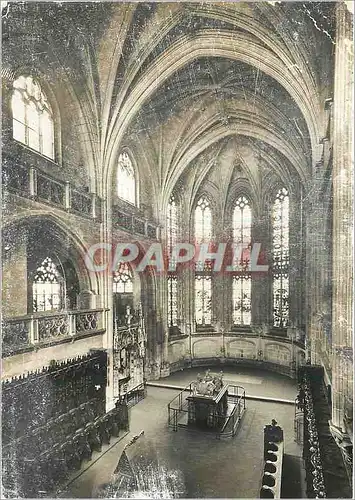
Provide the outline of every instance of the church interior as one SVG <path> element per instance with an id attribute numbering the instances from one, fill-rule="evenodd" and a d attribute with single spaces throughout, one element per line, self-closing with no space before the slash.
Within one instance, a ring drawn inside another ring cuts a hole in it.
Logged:
<path id="1" fill-rule="evenodd" d="M 2 438 L 2 498 L 352 498 L 353 386 L 353 2 L 217 2 L 9 2 L 2 2 Z"/>

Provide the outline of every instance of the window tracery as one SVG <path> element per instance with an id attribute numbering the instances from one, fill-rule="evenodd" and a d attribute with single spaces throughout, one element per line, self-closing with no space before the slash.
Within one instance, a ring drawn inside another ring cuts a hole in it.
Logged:
<path id="1" fill-rule="evenodd" d="M 117 271 L 114 272 L 113 277 L 113 289 L 114 293 L 133 293 L 133 278 L 132 271 L 130 267 L 127 263 L 122 263 Z"/>
<path id="2" fill-rule="evenodd" d="M 209 201 L 206 196 L 202 196 L 198 201 L 195 210 L 195 238 L 198 243 L 204 241 L 208 242 L 212 236 L 212 216 L 211 209 Z"/>
<path id="3" fill-rule="evenodd" d="M 19 76 L 13 83 L 12 107 L 13 123 L 13 138 L 47 157 L 54 159 L 54 125 L 52 109 L 47 99 L 38 82 L 31 76 Z"/>
<path id="4" fill-rule="evenodd" d="M 251 241 L 251 232 L 252 214 L 249 200 L 244 196 L 240 196 L 237 200 L 235 206 L 233 214 L 233 239 L 235 243 L 241 243 L 247 245 L 249 245 Z"/>
<path id="5" fill-rule="evenodd" d="M 37 268 L 33 283 L 33 311 L 35 312 L 56 310 L 60 310 L 62 306 L 63 285 L 64 287 L 63 279 L 54 263 L 50 257 L 46 257 L 38 268 Z"/>

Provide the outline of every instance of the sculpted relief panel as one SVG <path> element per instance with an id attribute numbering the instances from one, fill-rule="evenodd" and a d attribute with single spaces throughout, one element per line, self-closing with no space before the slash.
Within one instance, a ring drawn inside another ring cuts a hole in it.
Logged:
<path id="1" fill-rule="evenodd" d="M 193 345 L 193 358 L 210 358 L 220 356 L 221 354 L 219 346 L 217 342 L 213 340 L 197 340 Z"/>
<path id="2" fill-rule="evenodd" d="M 246 358 L 253 359 L 256 355 L 256 347 L 254 343 L 249 341 L 243 340 L 231 340 L 227 345 L 227 357 Z"/>
<path id="3" fill-rule="evenodd" d="M 186 349 L 184 342 L 176 342 L 176 343 L 169 345 L 169 362 L 172 363 L 176 362 L 184 358 L 185 357 Z"/>
<path id="4" fill-rule="evenodd" d="M 291 361 L 291 354 L 290 349 L 286 347 L 279 344 L 267 344 L 265 350 L 265 357 L 267 361 L 284 365 L 288 365 Z"/>

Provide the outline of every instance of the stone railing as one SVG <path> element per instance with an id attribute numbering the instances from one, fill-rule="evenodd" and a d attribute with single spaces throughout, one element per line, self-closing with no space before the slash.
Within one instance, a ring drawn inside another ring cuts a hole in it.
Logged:
<path id="1" fill-rule="evenodd" d="M 3 354 L 10 355 L 28 347 L 45 343 L 55 342 L 66 338 L 99 331 L 103 329 L 102 318 L 103 320 L 103 309 L 97 309 L 95 310 L 67 311 L 60 311 L 52 313 L 35 313 L 21 317 L 4 319 L 2 327 L 3 335 Z"/>
<path id="2" fill-rule="evenodd" d="M 135 209 L 135 213 L 130 213 L 128 209 L 126 210 L 123 208 L 114 205 L 113 210 L 113 222 L 115 227 L 131 233 L 139 235 L 152 240 L 158 240 L 160 237 L 160 228 L 159 224 L 146 218 L 143 213 L 141 213 Z"/>
<path id="3" fill-rule="evenodd" d="M 101 199 L 92 193 L 82 192 L 72 186 L 69 182 L 61 180 L 55 179 L 48 173 L 44 173 L 36 167 L 30 166 L 16 162 L 15 165 L 10 159 L 5 157 L 2 170 L 2 181 L 5 189 L 35 201 L 46 203 L 68 212 L 76 214 L 97 220 L 101 220 Z"/>

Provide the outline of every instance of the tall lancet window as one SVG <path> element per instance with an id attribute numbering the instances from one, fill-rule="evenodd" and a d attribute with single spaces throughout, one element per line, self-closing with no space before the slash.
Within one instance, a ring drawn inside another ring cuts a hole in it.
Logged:
<path id="1" fill-rule="evenodd" d="M 117 177 L 117 193 L 118 197 L 132 204 L 136 205 L 136 177 L 135 172 L 131 158 L 127 152 L 122 152 L 119 156 L 118 160 Z"/>
<path id="2" fill-rule="evenodd" d="M 197 262 L 195 269 L 195 319 L 197 327 L 200 326 L 209 326 L 212 322 L 212 282 L 211 267 L 210 263 Z M 209 201 L 206 196 L 202 196 L 198 201 L 195 210 L 194 224 L 195 228 L 195 240 L 198 245 L 202 243 L 209 244 L 212 237 L 212 213 Z"/>
<path id="3" fill-rule="evenodd" d="M 203 241 L 209 243 L 212 236 L 212 215 L 209 201 L 208 201 L 207 197 L 203 196 L 198 200 L 195 211 L 195 239 L 198 243 Z"/>
<path id="4" fill-rule="evenodd" d="M 38 152 L 54 160 L 54 126 L 52 109 L 47 99 L 38 82 L 30 76 L 19 76 L 13 83 L 12 105 L 13 125 L 13 138 Z"/>
<path id="5" fill-rule="evenodd" d="M 168 291 L 167 306 L 167 319 L 169 328 L 178 326 L 178 277 L 176 271 L 172 272 L 169 272 L 167 279 Z M 172 248 L 178 243 L 178 205 L 174 193 L 170 198 L 167 210 L 167 252 L 169 256 L 169 261 L 172 265 L 171 258 Z"/>
<path id="6" fill-rule="evenodd" d="M 240 196 L 237 200 L 235 206 L 233 214 L 233 237 L 234 243 L 240 243 L 246 246 L 251 244 L 251 232 L 252 214 L 249 200 L 244 196 Z"/>
<path id="7" fill-rule="evenodd" d="M 64 280 L 59 272 L 57 267 L 49 256 L 43 260 L 43 261 L 39 267 L 37 268 L 33 284 L 33 312 L 58 310 L 62 309 L 64 305 L 64 292 L 65 294 Z"/>
<path id="8" fill-rule="evenodd" d="M 289 322 L 289 197 L 288 192 L 284 187 L 278 191 L 275 199 L 272 212 L 273 262 L 273 325 L 276 327 L 287 327 Z"/>
<path id="9" fill-rule="evenodd" d="M 240 268 L 233 277 L 233 323 L 237 326 L 251 325 L 251 276 L 249 268 L 249 250 L 251 243 L 251 233 L 252 213 L 249 200 L 244 196 L 240 196 L 236 202 L 233 215 L 233 239 L 235 245 L 241 245 L 242 249 L 241 257 Z"/>

